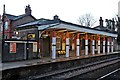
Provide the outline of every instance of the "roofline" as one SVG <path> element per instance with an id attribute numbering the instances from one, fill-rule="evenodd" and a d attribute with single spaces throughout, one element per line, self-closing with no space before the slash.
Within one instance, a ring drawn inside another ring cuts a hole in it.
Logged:
<path id="1" fill-rule="evenodd" d="M 73 26 L 76 26 L 76 27 L 82 27 L 82 28 L 91 29 L 91 30 L 96 30 L 96 31 L 103 31 L 103 32 L 108 32 L 108 33 L 117 34 L 117 32 L 110 32 L 110 31 L 98 30 L 99 29 L 91 28 L 91 27 L 82 26 L 82 25 L 75 24 L 70 22 L 67 22 L 62 20 L 50 20 L 50 21 L 53 21 L 55 24 L 57 21 L 58 23 L 64 23 L 64 24 L 68 24 Z M 47 24 L 42 24 L 38 26 L 41 26 L 41 25 L 47 25 Z M 40 20 L 40 19 L 37 19 L 37 20 Z M 34 21 L 31 21 L 31 22 L 34 22 Z M 33 26 L 33 25 L 30 25 L 30 26 Z M 53 24 L 52 22 L 51 24 Z M 18 28 L 20 28 L 19 26 Z M 30 22 L 27 22 L 30 23 Z M 25 27 L 25 26 L 22 26 Z M 37 26 L 35 25 L 35 26 Z M 48 20 L 49 20 L 49 19 Z"/>
<path id="2" fill-rule="evenodd" d="M 18 16 L 10 14 L 5 13 L 5 15 L 10 15 L 11 16 L 18 17 Z"/>
<path id="3" fill-rule="evenodd" d="M 61 20 L 59 21 L 62 23 L 63 23 L 76 26 L 79 27 L 77 26 L 84 28 L 94 30 L 100 31 L 107 32 L 107 31 L 95 29 L 95 28 L 88 27 L 76 24 L 68 22 Z M 112 32 L 108 31 L 108 33 L 118 34 L 116 33 L 118 32 Z"/>
<path id="4" fill-rule="evenodd" d="M 39 24 L 39 20 L 43 19 L 45 18 L 39 18 L 41 19 L 36 19 L 36 20 L 25 23 L 21 24 L 22 25 L 24 26 L 20 27 L 19 27 L 20 25 L 16 28 L 20 28 L 30 26 L 34 26 L 32 25 L 38 26 L 45 25 L 52 24 L 56 23 L 58 21 L 48 19 L 44 19 L 48 21 L 53 21 L 53 23 L 52 22 L 44 24 Z M 32 22 L 36 22 L 34 21 L 38 21 L 38 24 L 25 25 L 23 24 L 28 24 Z"/>
<path id="5" fill-rule="evenodd" d="M 31 16 L 33 19 L 37 20 L 34 16 L 30 15 L 28 15 L 24 14 L 24 17 L 27 16 Z M 18 20 L 22 18 L 24 18 L 22 17 L 19 18 L 12 21 Z"/>
<path id="6" fill-rule="evenodd" d="M 5 13 L 6 17 L 7 15 L 17 17 L 22 16 L 20 15 L 16 16 L 16 15 L 9 14 Z M 34 16 L 30 15 L 22 14 L 25 16 L 30 16 L 34 19 L 37 20 Z M 13 20 L 15 19 L 9 19 L 13 21 L 18 20 L 24 17 L 20 17 L 20 18 Z"/>

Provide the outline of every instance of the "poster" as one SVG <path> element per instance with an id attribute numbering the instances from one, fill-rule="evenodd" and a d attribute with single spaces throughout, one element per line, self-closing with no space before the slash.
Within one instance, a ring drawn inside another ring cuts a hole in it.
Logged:
<path id="1" fill-rule="evenodd" d="M 10 53 L 16 53 L 16 43 L 12 42 L 10 44 Z"/>
<path id="2" fill-rule="evenodd" d="M 37 52 L 37 42 L 34 42 L 33 45 L 33 52 Z"/>

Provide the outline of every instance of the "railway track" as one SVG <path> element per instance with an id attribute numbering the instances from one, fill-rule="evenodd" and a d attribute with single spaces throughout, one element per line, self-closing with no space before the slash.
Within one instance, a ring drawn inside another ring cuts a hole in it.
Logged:
<path id="1" fill-rule="evenodd" d="M 30 80 L 65 80 L 73 78 L 76 76 L 78 76 L 83 75 L 92 71 L 93 71 L 103 68 L 107 66 L 112 65 L 116 63 L 120 62 L 120 58 L 119 57 L 115 57 L 115 58 L 108 59 L 100 61 L 99 61 L 92 63 L 80 66 L 72 68 L 61 70 L 53 71 L 45 73 L 40 75 L 34 76 L 29 77 Z"/>
<path id="2" fill-rule="evenodd" d="M 120 68 L 119 68 L 115 70 L 102 76 L 97 79 L 98 80 L 105 80 L 114 78 L 114 77 L 113 73 L 114 74 L 120 71 Z M 116 76 L 117 80 L 118 80 L 118 76 Z M 113 76 L 111 77 L 110 78 L 111 75 Z M 117 75 L 120 73 L 116 74 Z M 119 78 L 120 78 L 120 77 L 119 76 Z"/>

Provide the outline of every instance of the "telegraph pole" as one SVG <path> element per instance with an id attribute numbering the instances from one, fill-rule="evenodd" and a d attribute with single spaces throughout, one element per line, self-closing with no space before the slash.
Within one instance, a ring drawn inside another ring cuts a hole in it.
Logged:
<path id="1" fill-rule="evenodd" d="M 4 33 L 5 35 L 4 31 L 5 30 L 4 27 L 5 22 L 4 24 L 5 20 L 4 17 L 5 19 L 5 5 L 3 6 L 3 10 L 2 21 L 3 25 L 1 26 L 3 27 L 2 34 L 2 56 L 4 53 Z M 3 58 L 3 56 L 1 57 Z M 3 60 L 4 59 L 2 59 L 2 60 Z"/>

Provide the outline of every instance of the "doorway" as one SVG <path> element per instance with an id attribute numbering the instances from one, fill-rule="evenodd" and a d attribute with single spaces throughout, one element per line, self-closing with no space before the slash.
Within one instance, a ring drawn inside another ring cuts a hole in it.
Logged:
<path id="1" fill-rule="evenodd" d="M 50 37 L 48 36 L 46 37 L 41 39 L 41 56 L 44 57 L 50 57 Z"/>

